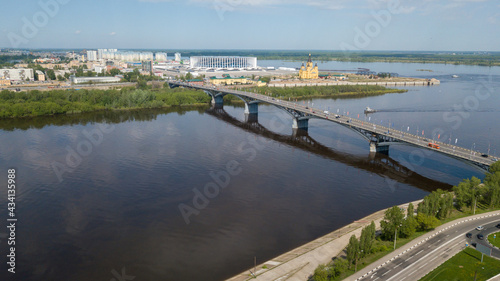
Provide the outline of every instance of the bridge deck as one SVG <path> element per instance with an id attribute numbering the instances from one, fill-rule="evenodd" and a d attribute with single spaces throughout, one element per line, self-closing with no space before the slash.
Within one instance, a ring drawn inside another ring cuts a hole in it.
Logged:
<path id="1" fill-rule="evenodd" d="M 297 103 L 286 101 L 260 94 L 249 92 L 223 88 L 224 87 L 211 87 L 195 85 L 179 82 L 169 82 L 170 84 L 209 91 L 214 91 L 222 93 L 243 96 L 281 107 L 291 109 L 308 115 L 312 117 L 340 124 L 344 126 L 355 128 L 393 139 L 399 142 L 407 143 L 415 146 L 431 150 L 448 155 L 455 158 L 486 166 L 490 166 L 497 161 L 495 156 L 490 155 L 484 157 L 479 152 L 438 141 L 432 141 L 423 137 L 372 123 L 341 115 L 336 119 L 336 114 L 326 113 L 320 109 L 304 106 Z M 430 142 L 440 145 L 440 149 L 428 147 Z"/>

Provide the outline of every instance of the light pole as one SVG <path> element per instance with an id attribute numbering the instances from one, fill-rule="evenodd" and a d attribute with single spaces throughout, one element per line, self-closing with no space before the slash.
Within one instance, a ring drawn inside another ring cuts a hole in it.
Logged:
<path id="1" fill-rule="evenodd" d="M 394 251 L 396 249 L 396 245 L 397 231 L 398 226 L 396 226 L 395 231 L 394 247 Z M 402 225 L 403 224 L 398 225 L 401 227 Z"/>

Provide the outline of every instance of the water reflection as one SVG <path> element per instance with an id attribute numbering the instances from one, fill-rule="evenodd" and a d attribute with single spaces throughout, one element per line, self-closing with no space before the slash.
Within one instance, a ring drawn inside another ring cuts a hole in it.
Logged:
<path id="1" fill-rule="evenodd" d="M 326 158 L 363 170 L 387 177 L 398 182 L 411 185 L 427 191 L 432 191 L 438 189 L 446 190 L 451 189 L 451 185 L 425 177 L 412 171 L 397 161 L 384 154 L 378 153 L 371 153 L 365 158 L 336 151 L 321 144 L 314 139 L 305 130 L 294 130 L 292 135 L 287 136 L 273 132 L 267 129 L 259 123 L 257 114 L 246 114 L 244 123 L 231 116 L 220 106 L 214 106 L 205 111 L 208 114 L 214 116 L 221 120 L 246 131 L 286 144 L 317 155 Z"/>

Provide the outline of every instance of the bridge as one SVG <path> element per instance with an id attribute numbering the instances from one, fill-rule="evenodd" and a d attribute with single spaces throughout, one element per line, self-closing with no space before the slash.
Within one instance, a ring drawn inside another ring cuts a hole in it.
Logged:
<path id="1" fill-rule="evenodd" d="M 423 137 L 361 120 L 342 115 L 333 114 L 319 109 L 291 102 L 260 94 L 221 87 L 196 85 L 177 81 L 168 81 L 170 88 L 179 87 L 191 88 L 201 90 L 212 97 L 212 104 L 223 105 L 223 97 L 226 95 L 233 95 L 242 100 L 245 104 L 245 114 L 255 115 L 258 114 L 258 103 L 267 103 L 275 106 L 287 112 L 293 119 L 292 129 L 307 131 L 309 120 L 315 118 L 335 123 L 348 128 L 356 132 L 368 141 L 371 152 L 375 152 L 388 153 L 390 145 L 399 144 L 403 143 L 425 149 L 429 149 L 446 155 L 487 171 L 491 165 L 497 161 L 496 157 L 490 155 L 482 154 L 476 151 L 438 141 L 431 141 Z"/>

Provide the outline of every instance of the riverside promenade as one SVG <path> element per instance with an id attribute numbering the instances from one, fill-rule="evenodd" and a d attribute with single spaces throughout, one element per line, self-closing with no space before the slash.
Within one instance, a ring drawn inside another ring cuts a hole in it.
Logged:
<path id="1" fill-rule="evenodd" d="M 257 264 L 255 273 L 253 267 L 227 280 L 234 281 L 253 280 L 251 272 L 255 274 L 257 280 L 304 281 L 312 274 L 318 265 L 329 263 L 333 258 L 341 253 L 349 243 L 349 240 L 352 235 L 360 236 L 362 228 L 374 221 L 377 229 L 380 229 L 380 221 L 383 219 L 386 209 L 376 212 L 328 234 L 263 263 Z M 406 203 L 398 206 L 406 210 L 409 203 Z M 421 200 L 412 202 L 415 208 Z"/>

